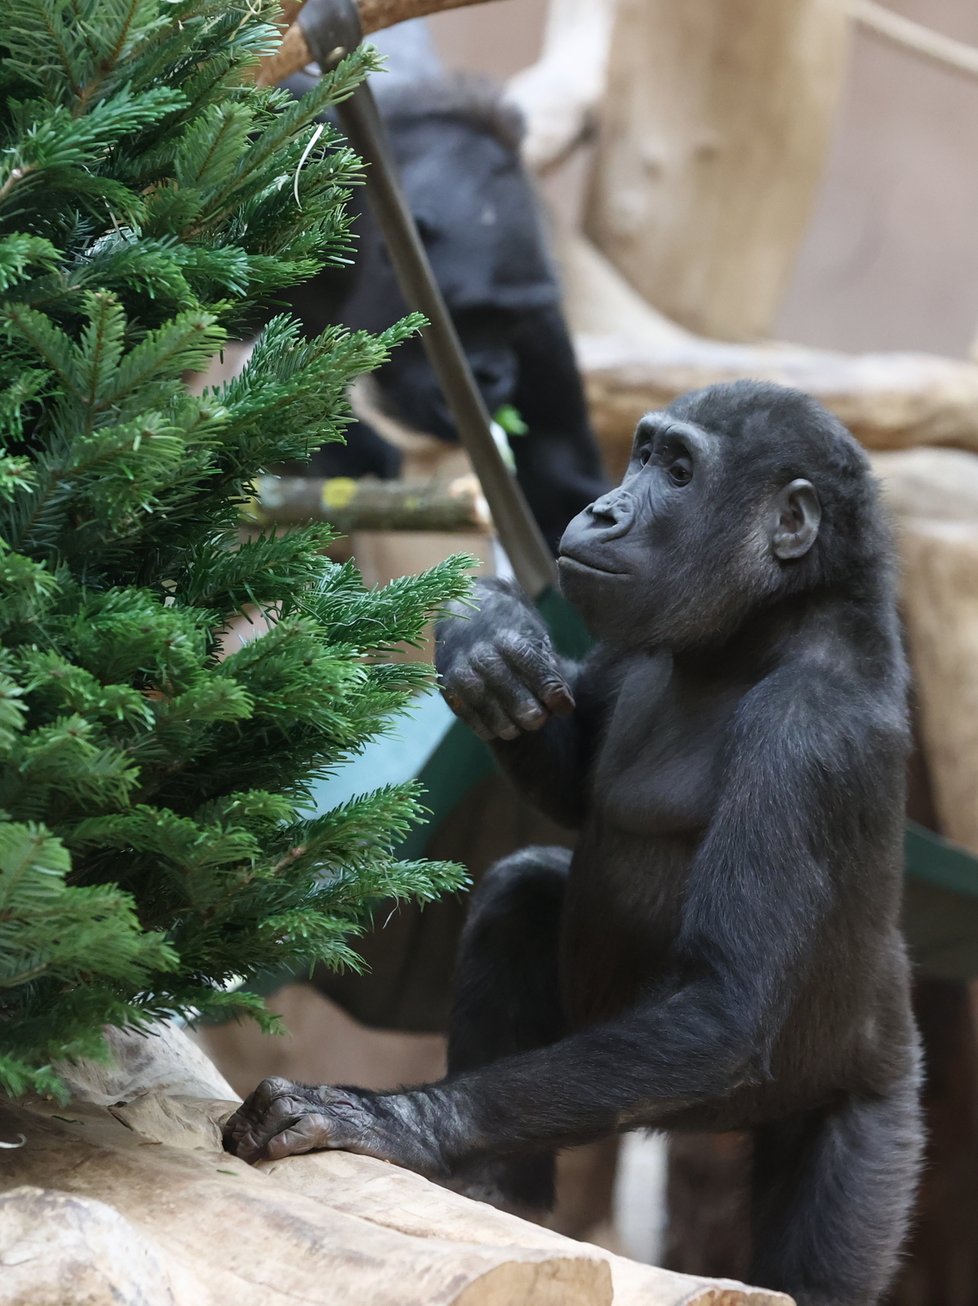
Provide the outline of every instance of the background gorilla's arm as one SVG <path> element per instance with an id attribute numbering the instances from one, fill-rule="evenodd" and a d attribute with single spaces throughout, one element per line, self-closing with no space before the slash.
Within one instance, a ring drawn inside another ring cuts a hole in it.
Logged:
<path id="1" fill-rule="evenodd" d="M 402 452 L 385 440 L 369 425 L 359 420 L 351 423 L 345 430 L 345 443 L 331 443 L 321 446 L 307 461 L 283 468 L 286 474 L 320 476 L 326 479 L 333 477 L 376 477 L 383 480 L 394 480 L 400 473 L 402 462 Z"/>

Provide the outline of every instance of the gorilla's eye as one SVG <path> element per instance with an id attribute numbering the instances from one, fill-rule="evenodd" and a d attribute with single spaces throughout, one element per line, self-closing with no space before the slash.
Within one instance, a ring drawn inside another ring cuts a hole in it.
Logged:
<path id="1" fill-rule="evenodd" d="M 693 473 L 692 457 L 687 447 L 681 442 L 672 440 L 663 443 L 660 453 L 661 461 L 668 479 L 673 486 L 684 487 L 690 483 Z"/>
<path id="2" fill-rule="evenodd" d="M 688 458 L 680 457 L 667 466 L 667 475 L 671 483 L 677 487 L 683 487 L 689 484 L 692 478 L 692 467 Z"/>
<path id="3" fill-rule="evenodd" d="M 647 466 L 651 459 L 652 455 L 652 449 L 650 445 L 646 445 L 640 452 L 639 457 L 640 463 L 643 467 Z"/>

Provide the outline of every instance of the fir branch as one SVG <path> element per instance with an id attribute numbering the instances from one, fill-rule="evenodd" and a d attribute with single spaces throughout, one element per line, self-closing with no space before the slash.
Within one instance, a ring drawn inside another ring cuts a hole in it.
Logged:
<path id="1" fill-rule="evenodd" d="M 238 541 L 238 508 L 263 470 L 343 435 L 351 380 L 382 362 L 419 321 L 415 316 L 376 337 L 335 327 L 308 341 L 287 317 L 270 321 L 241 377 L 216 391 L 193 397 L 181 383 L 284 286 L 349 257 L 353 244 L 345 201 L 363 168 L 330 124 L 308 152 L 308 129 L 373 66 L 374 56 L 359 49 L 302 101 L 247 85 L 242 71 L 277 40 L 274 0 L 11 0 L 1 19 L 0 122 L 0 648 L 0 1091 L 61 1093 L 58 1058 L 104 1054 L 103 1024 L 143 1025 L 168 1014 L 245 1012 L 269 1023 L 257 997 L 232 986 L 285 966 L 359 966 L 353 941 L 384 898 L 428 899 L 463 882 L 459 867 L 397 862 L 396 845 L 423 814 L 415 786 L 385 790 L 310 816 L 311 785 L 395 724 L 392 714 L 432 673 L 419 663 L 378 664 L 377 651 L 419 639 L 426 620 L 466 586 L 464 559 L 369 593 L 353 566 L 338 567 L 321 556 L 330 536 L 322 527 Z M 247 604 L 276 615 L 269 633 L 220 660 L 220 631 Z M 290 187 L 304 154 L 301 211 Z"/>
<path id="2" fill-rule="evenodd" d="M 57 267 L 61 260 L 61 256 L 53 244 L 47 239 L 22 233 L 14 233 L 0 239 L 0 293 L 6 292 L 23 279 L 28 268 L 34 266 L 50 269 Z"/>
<path id="3" fill-rule="evenodd" d="M 37 105 L 12 106 L 12 116 L 20 129 L 19 142 L 0 169 L 0 222 L 5 219 L 4 208 L 18 190 L 29 184 L 36 188 L 40 183 L 59 188 L 73 187 L 85 193 L 97 192 L 100 184 L 104 194 L 112 194 L 118 202 L 125 202 L 126 189 L 114 185 L 111 178 L 85 177 L 85 170 L 98 167 L 112 147 L 136 131 L 157 123 L 182 104 L 180 92 L 167 87 L 157 87 L 136 93 L 123 86 L 113 98 L 97 104 L 83 117 L 74 117 L 68 107 L 52 107 L 44 117 L 37 116 Z"/>
<path id="4" fill-rule="evenodd" d="M 141 930 L 131 899 L 113 887 L 71 888 L 65 883 L 71 860 L 63 844 L 38 825 L 0 822 L 0 990 L 13 990 L 32 983 L 46 975 L 67 979 L 96 974 L 115 980 L 143 983 L 151 971 L 167 969 L 175 965 L 175 956 L 158 934 L 148 934 Z"/>

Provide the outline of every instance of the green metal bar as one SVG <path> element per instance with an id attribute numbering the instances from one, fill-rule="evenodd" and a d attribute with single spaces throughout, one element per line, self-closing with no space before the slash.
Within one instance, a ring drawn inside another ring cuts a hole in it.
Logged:
<path id="1" fill-rule="evenodd" d="M 978 857 L 914 822 L 908 821 L 905 834 L 905 865 L 908 876 L 950 891 L 970 897 L 978 897 Z"/>

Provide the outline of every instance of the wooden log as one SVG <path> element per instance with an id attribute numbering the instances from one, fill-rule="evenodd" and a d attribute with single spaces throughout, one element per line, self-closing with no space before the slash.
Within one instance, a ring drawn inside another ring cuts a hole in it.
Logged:
<path id="1" fill-rule="evenodd" d="M 220 1151 L 219 1124 L 235 1103 L 171 1095 L 168 1085 L 213 1087 L 214 1076 L 181 1031 L 168 1027 L 160 1041 L 114 1031 L 115 1064 L 107 1073 L 82 1064 L 75 1075 L 76 1096 L 68 1109 L 37 1101 L 21 1106 L 0 1100 L 0 1140 L 25 1142 L 4 1154 L 0 1185 L 0 1306 L 33 1306 L 70 1300 L 97 1306 L 287 1306 L 297 1301 L 328 1306 L 602 1306 L 648 1306 L 791 1306 L 786 1297 L 724 1281 L 701 1280 L 633 1264 L 437 1187 L 417 1175 L 374 1160 L 343 1153 L 321 1153 L 252 1168 Z M 124 1098 L 107 1109 L 84 1099 L 101 1099 L 109 1085 Z M 126 1082 L 127 1059 L 135 1057 L 133 1080 Z"/>
<path id="2" fill-rule="evenodd" d="M 833 411 L 870 450 L 904 449 L 917 445 L 941 444 L 978 451 L 978 364 L 919 353 L 889 353 L 857 355 L 778 344 L 737 345 L 691 337 L 653 349 L 636 350 L 631 341 L 607 337 L 578 337 L 576 344 L 587 387 L 593 421 L 612 465 L 620 465 L 630 446 L 636 422 L 643 412 L 665 405 L 684 391 L 713 383 L 748 378 L 774 381 L 807 391 Z"/>
<path id="3" fill-rule="evenodd" d="M 682 325 L 706 335 L 741 341 L 769 334 L 809 218 L 846 69 L 849 27 L 847 0 L 683 0 L 620 0 L 608 63 L 607 87 L 586 213 L 586 231 L 646 299 Z"/>
<path id="4" fill-rule="evenodd" d="M 920 724 L 941 832 L 978 854 L 978 800 L 975 780 L 978 773 L 978 521 L 922 520 L 905 517 L 900 524 L 899 537 L 903 577 L 904 620 L 920 705 Z"/>
<path id="5" fill-rule="evenodd" d="M 432 1185 L 420 1193 L 416 1178 L 406 1171 L 345 1153 L 331 1153 L 301 1158 L 301 1167 L 290 1160 L 268 1164 L 266 1168 L 277 1183 L 313 1195 L 333 1207 L 414 1236 L 436 1233 L 439 1237 L 468 1244 L 510 1244 L 552 1251 L 575 1244 L 561 1235 L 483 1204 L 475 1203 Z M 610 1266 L 615 1306 L 739 1306 L 789 1306 L 790 1299 L 780 1294 L 730 1281 L 689 1276 L 644 1265 L 595 1248 L 590 1249 Z"/>
<path id="6" fill-rule="evenodd" d="M 408 480 L 387 481 L 341 477 L 325 479 L 264 476 L 256 480 L 257 495 L 244 507 L 245 520 L 261 525 L 283 525 L 326 520 L 344 535 L 354 531 L 418 531 L 487 533 L 491 528 L 491 516 L 475 476 L 456 478 L 448 482 Z"/>
<path id="7" fill-rule="evenodd" d="M 958 449 L 920 447 L 901 451 L 874 453 L 871 459 L 874 471 L 881 484 L 884 501 L 899 531 L 907 521 L 916 519 L 978 523 L 978 454 Z"/>
<path id="8" fill-rule="evenodd" d="M 902 564 L 902 590 L 904 621 L 915 680 L 920 729 L 938 830 L 978 853 L 978 626 L 978 454 L 945 448 L 917 448 L 900 452 L 878 453 L 871 459 L 895 528 Z"/>
<path id="9" fill-rule="evenodd" d="M 948 445 L 978 451 L 978 359 L 966 361 L 918 353 L 849 354 L 782 343 L 731 344 L 700 337 L 682 328 L 644 301 L 604 255 L 578 234 L 557 227 L 556 248 L 562 272 L 566 310 L 574 332 L 579 364 L 585 377 L 592 416 L 611 469 L 620 469 L 627 460 L 635 425 L 643 412 L 662 406 L 686 390 L 742 378 L 766 379 L 805 389 L 832 409 L 873 450 L 906 450 L 917 445 Z"/>
<path id="10" fill-rule="evenodd" d="M 80 1059 L 58 1065 L 58 1073 L 70 1090 L 73 1101 L 100 1107 L 152 1093 L 162 1096 L 231 1099 L 236 1096 L 227 1081 L 203 1050 L 177 1025 L 160 1021 L 145 1033 L 130 1029 L 108 1028 L 105 1033 L 109 1056 L 103 1061 Z"/>
<path id="11" fill-rule="evenodd" d="M 330 1306 L 496 1306 L 513 1300 L 532 1306 L 604 1306 L 612 1301 L 608 1266 L 581 1247 L 579 1251 L 477 1245 L 430 1236 L 411 1236 L 325 1205 L 321 1200 L 270 1182 L 264 1174 L 217 1150 L 187 1149 L 148 1139 L 99 1108 L 75 1108 L 61 1120 L 9 1105 L 0 1107 L 0 1137 L 26 1135 L 27 1145 L 5 1154 L 0 1187 L 8 1197 L 0 1211 L 0 1304 L 23 1306 L 66 1301 L 66 1286 L 83 1274 L 87 1289 L 86 1306 L 118 1306 L 117 1258 L 105 1259 L 106 1208 L 119 1216 L 111 1235 L 121 1240 L 133 1268 L 127 1306 L 228 1306 L 289 1306 L 297 1301 Z M 66 1197 L 74 1202 L 72 1237 L 66 1244 L 59 1239 Z M 25 1230 L 24 1200 L 37 1224 Z M 44 1256 L 29 1255 L 43 1236 Z"/>
<path id="12" fill-rule="evenodd" d="M 178 1027 L 162 1026 L 147 1037 L 128 1031 L 110 1030 L 110 1063 L 77 1062 L 72 1071 L 73 1101 L 68 1109 L 36 1101 L 27 1106 L 0 1101 L 0 1140 L 25 1140 L 23 1146 L 6 1152 L 0 1175 L 0 1306 L 38 1306 L 45 1301 L 65 1303 L 65 1284 L 88 1306 L 289 1306 L 297 1300 L 324 1306 L 496 1306 L 515 1300 L 534 1306 L 603 1306 L 611 1301 L 610 1271 L 600 1256 L 566 1239 L 559 1248 L 497 1246 L 488 1238 L 474 1245 L 444 1238 L 430 1228 L 417 1238 L 371 1219 L 333 1209 L 294 1183 L 286 1187 L 221 1151 L 220 1123 L 235 1103 L 209 1100 L 210 1093 L 227 1087 L 205 1056 Z M 410 1186 L 440 1194 L 426 1179 L 396 1171 Z M 368 1162 L 383 1174 L 395 1173 L 394 1167 Z M 451 1199 L 481 1212 L 482 1208 L 461 1198 Z"/>

